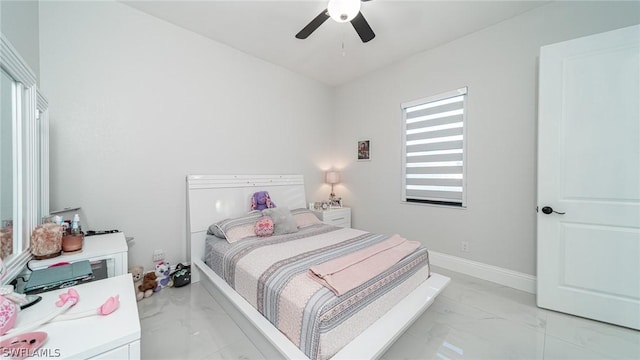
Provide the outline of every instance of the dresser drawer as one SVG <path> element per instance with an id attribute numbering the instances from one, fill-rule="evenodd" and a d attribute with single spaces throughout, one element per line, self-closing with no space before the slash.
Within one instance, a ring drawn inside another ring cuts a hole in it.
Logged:
<path id="1" fill-rule="evenodd" d="M 337 209 L 331 209 L 323 211 L 319 211 L 315 212 L 319 219 L 325 223 L 336 226 L 351 228 L 351 208 L 339 208 Z"/>
<path id="2" fill-rule="evenodd" d="M 350 224 L 351 218 L 350 212 L 344 211 L 330 211 L 326 212 L 323 218 L 324 222 L 332 225 L 341 226 L 345 226 L 344 223 L 348 227 Z"/>

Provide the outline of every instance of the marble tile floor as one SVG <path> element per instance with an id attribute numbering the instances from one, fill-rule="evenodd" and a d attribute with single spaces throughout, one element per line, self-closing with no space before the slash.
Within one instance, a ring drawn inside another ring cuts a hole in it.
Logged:
<path id="1" fill-rule="evenodd" d="M 537 308 L 534 295 L 461 274 L 434 267 L 433 271 L 451 277 L 451 283 L 432 305 L 398 340 L 383 356 L 384 360 L 405 359 L 640 359 L 640 332 L 573 316 Z M 142 331 L 141 354 L 143 359 L 265 359 L 250 340 L 211 297 L 203 287 L 197 283 L 181 288 L 167 288 L 138 303 Z"/>

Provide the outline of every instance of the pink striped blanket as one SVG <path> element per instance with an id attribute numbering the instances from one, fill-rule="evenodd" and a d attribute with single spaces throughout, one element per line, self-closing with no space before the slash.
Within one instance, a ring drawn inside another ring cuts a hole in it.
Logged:
<path id="1" fill-rule="evenodd" d="M 264 238 L 250 237 L 231 243 L 212 235 L 207 240 L 207 264 L 279 330 L 311 360 L 323 360 L 331 357 L 429 277 L 428 250 L 416 243 L 394 236 L 370 233 L 355 229 L 340 228 L 324 224 L 317 224 L 300 229 L 295 233 Z M 339 294 L 311 279 L 308 272 L 311 267 L 331 281 Z M 409 248 L 415 249 L 405 256 L 401 255 Z M 378 267 L 378 274 L 374 275 L 370 269 Z M 361 270 L 370 274 L 365 276 L 358 274 Z M 391 265 L 380 266 L 380 261 Z M 332 263 L 337 266 L 332 270 Z"/>
<path id="2" fill-rule="evenodd" d="M 388 269 L 402 259 L 416 250 L 421 244 L 416 241 L 409 241 L 396 234 L 386 240 L 363 249 L 309 268 L 308 273 L 311 279 L 332 290 L 337 296 L 341 295 L 373 278 Z"/>

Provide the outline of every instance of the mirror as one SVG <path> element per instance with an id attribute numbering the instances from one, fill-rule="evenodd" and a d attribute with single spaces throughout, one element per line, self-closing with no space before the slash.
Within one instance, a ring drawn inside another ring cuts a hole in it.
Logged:
<path id="1" fill-rule="evenodd" d="M 48 213 L 48 182 L 48 118 L 47 103 L 43 96 L 37 92 L 35 74 L 10 43 L 4 35 L 0 34 L 0 185 L 0 210 L 1 232 L 0 255 L 7 268 L 7 275 L 2 283 L 8 282 L 20 272 L 31 256 L 28 251 L 30 234 L 33 228 L 40 223 L 43 215 Z"/>
<path id="2" fill-rule="evenodd" d="M 13 149 L 14 145 L 13 137 L 14 127 L 13 106 L 12 102 L 13 96 L 14 83 L 13 79 L 4 70 L 0 70 L 0 222 L 0 259 L 4 259 L 13 253 L 14 243 L 13 229 L 14 209 L 14 162 L 13 164 L 14 153 Z"/>
<path id="3" fill-rule="evenodd" d="M 48 103 L 44 96 L 38 90 L 37 95 L 37 109 L 36 140 L 37 152 L 36 150 L 37 162 L 37 168 L 39 172 L 37 178 L 37 198 L 39 204 L 36 217 L 39 221 L 50 214 L 49 203 L 49 120 Z"/>

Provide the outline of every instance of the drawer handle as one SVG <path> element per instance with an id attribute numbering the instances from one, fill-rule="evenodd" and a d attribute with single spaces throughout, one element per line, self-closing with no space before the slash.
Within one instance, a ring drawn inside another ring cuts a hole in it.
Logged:
<path id="1" fill-rule="evenodd" d="M 341 218 L 334 218 L 333 221 L 344 220 L 344 217 L 339 217 Z"/>

